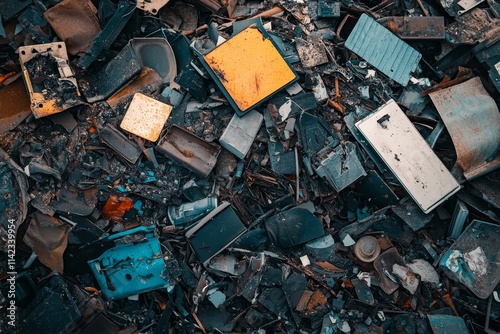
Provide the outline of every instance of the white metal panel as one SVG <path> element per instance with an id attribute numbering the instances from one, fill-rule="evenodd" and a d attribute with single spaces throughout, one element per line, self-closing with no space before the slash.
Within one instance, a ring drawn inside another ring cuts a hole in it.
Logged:
<path id="1" fill-rule="evenodd" d="M 355 124 L 356 126 L 369 142 L 422 210 L 426 213 L 430 212 L 445 200 L 460 189 L 459 184 L 428 145 L 425 140 L 394 100 L 390 100 L 372 114 Z"/>

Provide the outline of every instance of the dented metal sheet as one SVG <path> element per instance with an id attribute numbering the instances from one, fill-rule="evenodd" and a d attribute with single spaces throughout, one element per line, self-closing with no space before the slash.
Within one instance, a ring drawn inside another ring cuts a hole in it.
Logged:
<path id="1" fill-rule="evenodd" d="M 374 148 L 425 214 L 431 211 L 448 198 L 459 190 L 460 186 L 441 161 L 427 144 L 425 140 L 394 100 L 390 100 L 369 116 L 355 124 L 364 136 Z"/>
<path id="2" fill-rule="evenodd" d="M 421 58 L 421 54 L 405 43 L 388 30 L 367 15 L 363 14 L 352 31 L 345 43 L 346 48 L 352 51 L 364 59 L 376 68 L 401 85 L 406 86 L 410 79 L 411 73 L 415 71 Z"/>
<path id="3" fill-rule="evenodd" d="M 233 108 L 241 115 L 280 89 L 296 80 L 297 76 L 289 64 L 285 61 L 272 40 L 265 31 L 262 31 L 254 24 L 223 43 L 202 58 L 208 66 L 209 73 L 225 94 Z"/>
<path id="4" fill-rule="evenodd" d="M 120 125 L 122 129 L 153 142 L 157 141 L 173 107 L 163 103 L 140 93 L 135 94 L 125 115 Z"/>
<path id="5" fill-rule="evenodd" d="M 35 117 L 38 118 L 57 113 L 74 106 L 82 104 L 82 102 L 79 98 L 80 94 L 76 80 L 73 76 L 74 74 L 69 64 L 69 59 L 64 42 L 57 42 L 51 43 L 19 47 L 18 52 L 24 80 L 31 100 L 31 109 Z"/>
<path id="6" fill-rule="evenodd" d="M 97 10 L 91 0 L 64 0 L 48 10 L 43 14 L 60 39 L 66 43 L 69 53 L 73 55 L 84 52 L 91 46 L 94 39 L 101 31 L 97 14 Z"/>
<path id="7" fill-rule="evenodd" d="M 160 152 L 164 154 L 175 162 L 181 165 L 195 173 L 201 177 L 207 177 L 215 165 L 221 149 L 219 145 L 210 143 L 178 126 L 174 125 L 170 129 L 165 136 L 161 139 L 156 148 Z"/>
<path id="8" fill-rule="evenodd" d="M 479 77 L 476 77 L 457 85 L 429 94 L 445 125 L 453 141 L 457 154 L 456 167 L 463 171 L 465 178 L 469 180 L 500 167 L 500 157 L 495 155 L 500 146 L 500 113 L 494 100 L 484 88 Z"/>

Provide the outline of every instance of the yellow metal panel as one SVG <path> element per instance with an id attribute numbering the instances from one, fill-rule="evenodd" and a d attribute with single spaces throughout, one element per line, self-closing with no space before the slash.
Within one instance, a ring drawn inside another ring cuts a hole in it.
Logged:
<path id="1" fill-rule="evenodd" d="M 269 38 L 264 37 L 261 31 L 255 25 L 248 27 L 203 57 L 242 112 L 246 110 L 275 92 L 295 79 L 295 75 Z"/>
<path id="2" fill-rule="evenodd" d="M 122 129 L 143 138 L 153 142 L 157 140 L 170 114 L 172 107 L 140 93 L 136 93 L 133 98 L 127 111 L 120 125 Z"/>

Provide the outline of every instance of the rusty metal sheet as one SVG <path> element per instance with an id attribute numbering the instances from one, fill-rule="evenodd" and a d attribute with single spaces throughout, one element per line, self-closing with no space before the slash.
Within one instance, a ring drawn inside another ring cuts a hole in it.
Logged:
<path id="1" fill-rule="evenodd" d="M 453 194 L 460 190 L 460 186 L 426 142 L 419 132 L 394 100 L 390 100 L 367 117 L 355 124 L 360 131 L 398 179 L 424 213 L 429 213 Z"/>
<path id="2" fill-rule="evenodd" d="M 169 158 L 200 176 L 201 177 L 207 177 L 216 164 L 218 156 L 221 150 L 220 146 L 216 144 L 210 143 L 199 137 L 178 126 L 174 125 L 169 130 L 165 136 L 161 139 L 156 148 L 156 150 L 165 155 Z"/>
<path id="3" fill-rule="evenodd" d="M 113 110 L 120 104 L 125 102 L 128 98 L 132 97 L 135 93 L 139 93 L 152 92 L 156 90 L 160 87 L 163 82 L 162 78 L 157 72 L 152 69 L 147 67 L 143 67 L 140 74 L 133 79 L 118 91 L 111 96 L 106 102 Z"/>
<path id="4" fill-rule="evenodd" d="M 48 10 L 43 14 L 60 39 L 66 43 L 68 51 L 71 55 L 76 55 L 89 49 L 94 39 L 101 30 L 97 16 L 97 10 L 90 0 L 64 0 Z"/>
<path id="5" fill-rule="evenodd" d="M 44 215 L 36 211 L 33 215 L 23 240 L 32 250 L 37 255 L 40 262 L 47 266 L 54 272 L 63 273 L 64 264 L 63 259 L 63 254 L 66 248 L 68 240 L 68 235 L 71 229 L 70 225 L 62 222 L 58 219 L 50 216 Z"/>
<path id="6" fill-rule="evenodd" d="M 30 103 L 29 95 L 28 97 L 22 78 L 18 78 L 18 79 L 4 88 L 0 92 L 0 134 L 2 134 L 13 129 L 31 114 Z"/>
<path id="7" fill-rule="evenodd" d="M 253 24 L 214 49 L 202 58 L 208 66 L 210 74 L 224 93 L 235 110 L 241 115 L 277 91 L 296 80 L 296 74 L 280 53 L 272 40 L 265 31 L 261 31 L 257 25 Z"/>
<path id="8" fill-rule="evenodd" d="M 157 141 L 166 122 L 172 110 L 172 106 L 163 103 L 140 93 L 136 93 L 133 98 L 127 111 L 120 125 L 122 129 L 127 131 L 140 137 L 154 142 Z"/>
<path id="9" fill-rule="evenodd" d="M 377 21 L 388 29 L 402 39 L 411 40 L 415 39 L 418 40 L 428 40 L 445 39 L 445 30 L 444 17 L 432 17 L 428 16 L 424 17 L 409 17 L 405 16 L 403 17 L 389 17 L 383 18 Z"/>
<path id="10" fill-rule="evenodd" d="M 479 77 L 475 77 L 463 83 L 429 94 L 445 125 L 453 141 L 457 154 L 456 167 L 463 171 L 465 178 L 469 180 L 484 174 L 500 167 L 500 157 L 495 155 L 500 146 L 500 115 L 499 110 L 494 100 L 487 92 L 483 86 Z"/>

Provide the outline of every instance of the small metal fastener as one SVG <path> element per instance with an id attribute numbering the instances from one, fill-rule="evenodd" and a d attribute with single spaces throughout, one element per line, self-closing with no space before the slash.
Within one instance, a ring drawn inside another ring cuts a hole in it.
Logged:
<path id="1" fill-rule="evenodd" d="M 367 263 L 373 262 L 380 254 L 381 250 L 380 246 L 377 239 L 372 236 L 364 236 L 355 243 L 354 248 L 354 252 L 356 257 L 360 260 Z"/>

